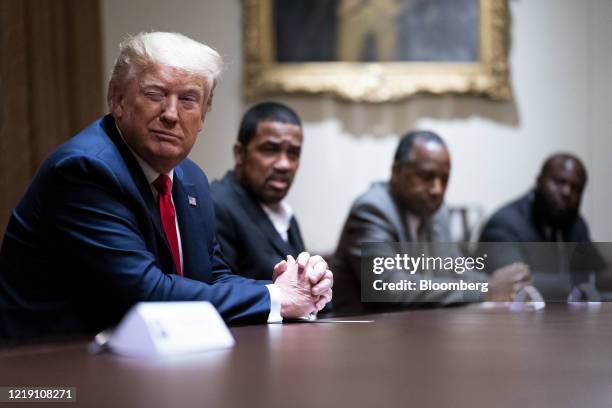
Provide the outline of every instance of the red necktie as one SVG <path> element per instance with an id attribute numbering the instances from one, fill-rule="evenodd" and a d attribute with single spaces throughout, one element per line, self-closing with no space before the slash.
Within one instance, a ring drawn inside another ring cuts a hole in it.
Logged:
<path id="1" fill-rule="evenodd" d="M 171 197 L 172 182 L 169 176 L 162 174 L 152 183 L 158 192 L 158 202 L 163 226 L 165 233 L 172 255 L 176 269 L 177 275 L 182 275 L 178 239 L 175 221 L 175 209 L 172 202 Z"/>

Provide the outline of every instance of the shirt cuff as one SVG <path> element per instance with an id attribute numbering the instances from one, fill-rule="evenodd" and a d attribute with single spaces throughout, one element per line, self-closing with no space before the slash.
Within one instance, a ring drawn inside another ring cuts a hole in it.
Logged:
<path id="1" fill-rule="evenodd" d="M 270 306 L 270 311 L 268 317 L 267 323 L 279 323 L 283 321 L 281 314 L 281 294 L 280 289 L 277 285 L 273 284 L 266 285 L 269 292 L 271 305 Z"/>

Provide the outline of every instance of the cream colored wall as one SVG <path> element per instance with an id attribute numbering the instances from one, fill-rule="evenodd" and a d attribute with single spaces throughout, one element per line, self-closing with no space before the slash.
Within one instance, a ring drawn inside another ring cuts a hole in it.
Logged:
<path id="1" fill-rule="evenodd" d="M 503 203 L 526 191 L 532 183 L 543 159 L 554 151 L 567 150 L 578 154 L 586 163 L 591 176 L 583 204 L 583 212 L 590 224 L 594 239 L 612 241 L 612 216 L 607 208 L 612 201 L 612 167 L 608 164 L 612 151 L 612 115 L 608 113 L 612 84 L 612 2 L 605 0 L 512 0 L 511 4 L 512 18 L 512 43 L 511 60 L 515 99 L 507 104 L 468 97 L 421 97 L 395 105 L 368 105 L 337 102 L 328 97 L 291 97 L 275 98 L 293 106 L 304 119 L 305 142 L 300 171 L 288 199 L 297 213 L 308 247 L 316 251 L 329 252 L 333 249 L 351 202 L 371 181 L 388 178 L 391 158 L 399 136 L 411 128 L 427 128 L 438 132 L 448 141 L 453 159 L 453 170 L 446 200 L 452 204 L 481 204 L 488 214 Z M 239 0 L 184 0 L 172 2 L 157 0 L 103 0 L 106 70 L 110 73 L 118 42 L 125 34 L 146 30 L 178 31 L 209 44 L 221 52 L 228 64 L 203 132 L 191 155 L 205 170 L 211 179 L 221 176 L 232 165 L 231 148 L 245 104 L 242 97 L 241 14 Z"/>

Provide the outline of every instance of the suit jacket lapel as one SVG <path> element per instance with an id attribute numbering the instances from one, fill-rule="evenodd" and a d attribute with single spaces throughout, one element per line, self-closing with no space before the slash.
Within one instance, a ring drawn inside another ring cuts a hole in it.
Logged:
<path id="1" fill-rule="evenodd" d="M 167 241 L 161 220 L 161 217 L 157 203 L 152 193 L 151 188 L 139 164 L 119 133 L 114 120 L 111 115 L 107 115 L 104 119 L 104 129 L 119 151 L 143 200 L 151 221 L 152 221 L 159 239 L 163 242 L 166 249 L 164 259 L 171 262 L 165 262 L 162 266 L 164 271 L 169 271 L 170 265 L 174 265 L 168 242 Z"/>
<path id="2" fill-rule="evenodd" d="M 391 194 L 389 184 L 385 182 L 386 183 L 379 183 L 375 184 L 379 190 L 376 194 L 380 201 L 380 205 L 383 209 L 385 214 L 388 218 L 394 229 L 398 234 L 398 242 L 404 242 L 413 241 L 414 239 L 410 234 L 405 215 L 400 209 L 400 206 L 396 203 Z"/>
<path id="3" fill-rule="evenodd" d="M 238 181 L 233 173 L 231 173 L 231 179 L 234 189 L 241 199 L 244 204 L 243 208 L 256 226 L 277 251 L 280 256 L 284 258 L 288 254 L 293 252 L 287 243 L 282 238 L 274 227 L 272 223 L 267 215 L 256 200 L 242 188 Z"/>
<path id="4" fill-rule="evenodd" d="M 195 254 L 207 253 L 207 249 L 201 232 L 194 231 L 199 224 L 196 215 L 198 203 L 198 199 L 195 185 L 185 180 L 182 169 L 180 165 L 175 168 L 172 194 L 176 212 L 181 239 L 181 243 L 183 258 L 183 271 L 186 277 L 198 280 L 205 281 L 208 277 L 201 273 L 202 268 L 198 268 L 195 264 Z M 191 199 L 195 200 L 190 203 Z"/>
<path id="5" fill-rule="evenodd" d="M 282 238 L 263 209 L 258 205 L 260 204 L 251 201 L 249 205 L 245 206 L 245 209 L 253 221 L 276 250 L 281 257 L 293 252 L 287 243 Z"/>
<path id="6" fill-rule="evenodd" d="M 290 244 L 292 252 L 300 253 L 305 250 L 305 246 L 301 236 L 300 230 L 295 217 L 292 217 L 290 223 L 290 227 L 288 231 L 289 244 Z"/>

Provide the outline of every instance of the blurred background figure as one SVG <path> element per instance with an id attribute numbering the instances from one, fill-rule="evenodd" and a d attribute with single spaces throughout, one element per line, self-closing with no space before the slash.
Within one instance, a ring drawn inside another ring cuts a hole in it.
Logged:
<path id="1" fill-rule="evenodd" d="M 526 194 L 495 212 L 483 229 L 480 240 L 486 242 L 506 241 L 511 242 L 538 242 L 542 241 L 579 242 L 591 241 L 586 221 L 579 215 L 579 211 L 583 192 L 587 181 L 587 173 L 583 164 L 576 156 L 566 153 L 552 155 L 545 161 L 537 178 L 535 187 Z"/>
<path id="2" fill-rule="evenodd" d="M 530 266 L 534 274 L 534 284 L 544 295 L 547 300 L 565 300 L 572 288 L 589 281 L 590 275 L 603 269 L 605 263 L 591 242 L 588 226 L 579 212 L 583 193 L 587 182 L 587 171 L 580 159 L 574 155 L 567 153 L 559 153 L 551 156 L 545 160 L 536 179 L 535 187 L 527 193 L 495 212 L 488 221 L 481 232 L 480 242 L 530 243 L 525 245 L 513 244 L 495 246 L 482 244 L 492 256 L 490 261 L 499 266 L 518 261 L 525 262 Z M 531 244 L 539 242 L 560 243 L 557 245 L 543 245 Z M 562 245 L 569 242 L 574 243 L 589 243 L 577 246 Z"/>
<path id="3" fill-rule="evenodd" d="M 393 301 L 397 304 L 377 305 L 361 303 L 361 244 L 371 242 L 406 242 L 421 243 L 424 252 L 431 256 L 460 257 L 461 253 L 457 246 L 445 244 L 451 241 L 450 221 L 449 212 L 444 200 L 451 169 L 450 156 L 446 144 L 439 135 L 428 131 L 413 131 L 402 138 L 396 150 L 390 182 L 377 182 L 372 184 L 369 190 L 355 200 L 343 228 L 334 258 L 333 266 L 335 281 L 334 311 L 338 313 L 350 313 L 362 311 L 364 307 L 414 307 L 423 302 L 442 306 L 462 302 L 489 300 L 510 300 L 523 283 L 529 281 L 529 270 L 522 265 L 513 265 L 494 272 L 490 278 L 483 272 L 469 270 L 460 275 L 446 271 L 433 271 L 439 273 L 433 276 L 427 275 L 428 279 L 446 281 L 489 282 L 489 292 L 485 293 L 469 291 L 440 290 L 432 291 L 411 290 L 402 292 Z M 405 271 L 393 271 L 397 276 L 386 281 L 399 281 Z M 429 243 L 446 243 L 443 245 L 433 245 Z M 392 253 L 379 256 L 396 256 Z"/>

